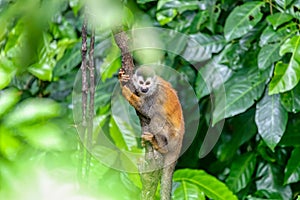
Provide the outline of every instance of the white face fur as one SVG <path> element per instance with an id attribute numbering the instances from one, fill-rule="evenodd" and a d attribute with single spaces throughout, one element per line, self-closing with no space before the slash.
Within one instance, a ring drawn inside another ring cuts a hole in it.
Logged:
<path id="1" fill-rule="evenodd" d="M 156 76 L 153 70 L 149 71 L 149 69 L 142 67 L 137 70 L 133 76 L 133 82 L 135 87 L 137 91 L 140 95 L 152 95 L 156 88 Z"/>

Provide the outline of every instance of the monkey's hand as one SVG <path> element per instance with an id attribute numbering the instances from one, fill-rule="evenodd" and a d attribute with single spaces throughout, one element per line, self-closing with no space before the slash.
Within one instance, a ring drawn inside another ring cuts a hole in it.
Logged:
<path id="1" fill-rule="evenodd" d="M 146 143 L 146 142 L 150 142 L 150 143 L 154 149 L 158 151 L 163 154 L 167 153 L 168 152 L 167 149 L 161 148 L 158 143 L 154 135 L 148 132 L 144 132 L 141 137 L 142 139 L 142 146 L 144 147 Z"/>
<path id="2" fill-rule="evenodd" d="M 124 70 L 121 68 L 118 75 L 118 78 L 121 84 L 122 87 L 122 83 L 125 83 L 129 81 L 130 79 L 129 75 L 126 75 Z"/>

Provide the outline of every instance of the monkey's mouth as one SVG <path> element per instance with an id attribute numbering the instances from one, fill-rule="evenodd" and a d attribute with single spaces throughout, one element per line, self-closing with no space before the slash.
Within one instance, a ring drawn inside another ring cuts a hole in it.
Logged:
<path id="1" fill-rule="evenodd" d="M 148 92 L 148 88 L 142 88 L 141 91 L 143 93 L 147 93 Z"/>

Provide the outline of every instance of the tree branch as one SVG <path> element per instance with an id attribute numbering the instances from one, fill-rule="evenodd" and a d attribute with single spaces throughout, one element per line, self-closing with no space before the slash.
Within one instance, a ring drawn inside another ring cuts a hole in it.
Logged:
<path id="1" fill-rule="evenodd" d="M 158 183 L 160 179 L 161 173 L 160 168 L 163 161 L 162 158 L 157 156 L 150 143 L 147 143 L 145 149 L 145 158 L 143 162 L 139 164 L 139 170 L 142 183 L 143 186 L 142 189 L 141 199 L 146 200 L 154 200 L 156 192 Z M 128 41 L 129 41 L 128 37 L 121 27 L 117 27 L 113 32 L 115 41 L 121 51 L 122 69 L 125 73 L 129 75 L 130 79 L 127 83 L 125 83 L 127 87 L 129 87 L 131 91 L 134 91 L 134 87 L 132 81 L 131 81 L 133 74 L 134 68 L 134 64 L 132 56 L 129 49 Z M 145 117 L 138 113 L 137 113 L 140 120 L 141 126 L 144 127 L 148 121 Z"/>

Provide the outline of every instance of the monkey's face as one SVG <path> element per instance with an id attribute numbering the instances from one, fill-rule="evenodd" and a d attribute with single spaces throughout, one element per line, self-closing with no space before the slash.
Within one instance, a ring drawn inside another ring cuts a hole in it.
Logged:
<path id="1" fill-rule="evenodd" d="M 145 79 L 143 78 L 145 77 L 139 76 L 134 75 L 133 77 L 133 81 L 136 88 L 139 94 L 144 95 L 152 93 L 154 82 L 154 77 L 149 77 Z"/>
<path id="2" fill-rule="evenodd" d="M 155 90 L 156 82 L 156 75 L 152 73 L 150 74 L 149 75 L 149 71 L 145 71 L 145 70 L 138 69 L 138 70 L 133 76 L 133 82 L 135 87 L 137 91 L 140 95 L 149 95 L 153 94 L 154 90 Z"/>

